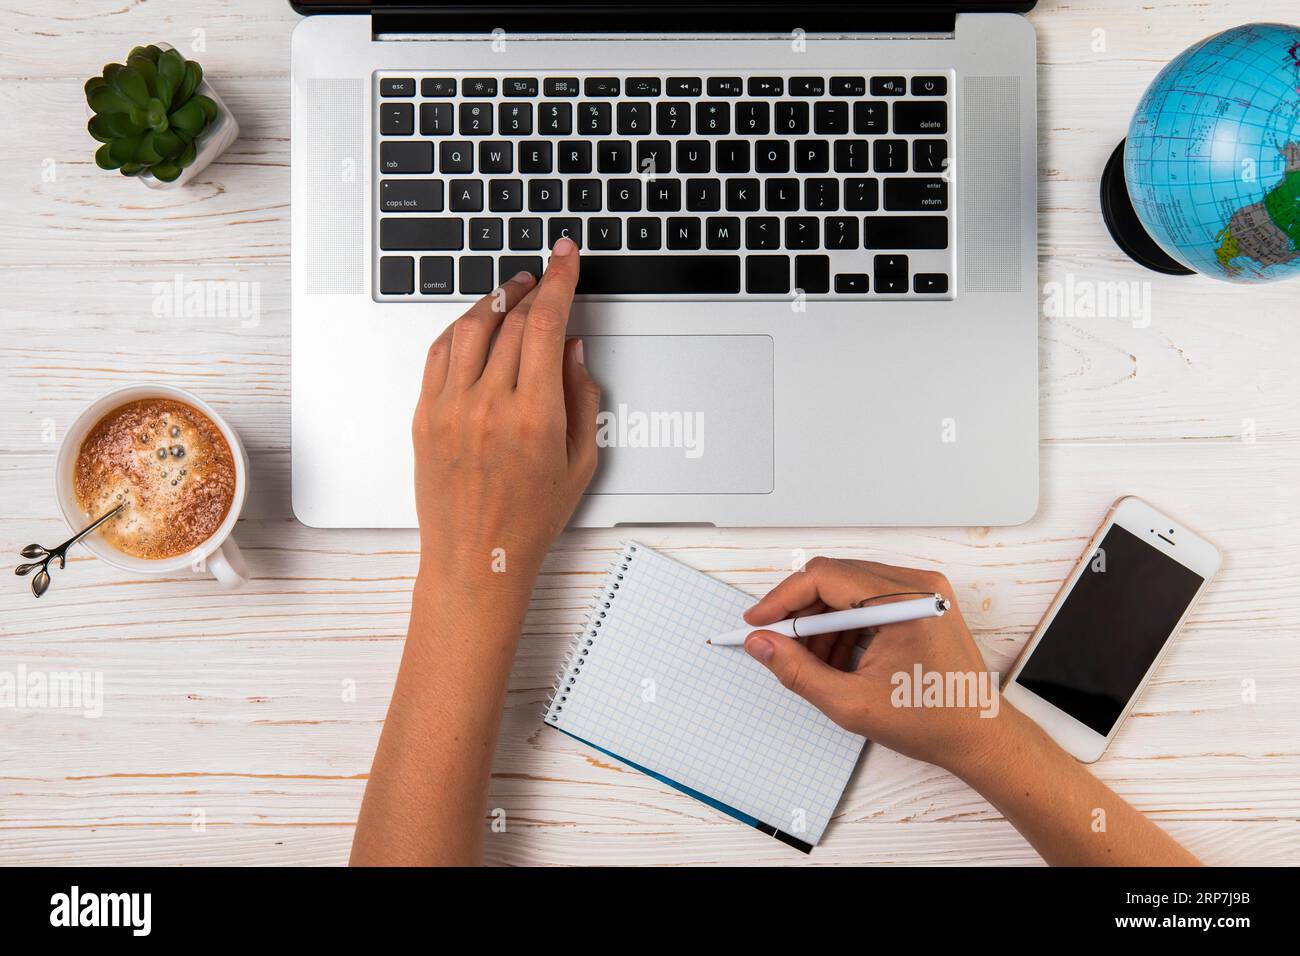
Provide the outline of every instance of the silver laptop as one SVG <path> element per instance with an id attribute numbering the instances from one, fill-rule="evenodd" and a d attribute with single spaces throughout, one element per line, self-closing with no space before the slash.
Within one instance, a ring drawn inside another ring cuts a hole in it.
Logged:
<path id="1" fill-rule="evenodd" d="M 317 1 L 293 4 L 304 16 L 292 37 L 292 500 L 299 520 L 318 527 L 414 527 L 410 425 L 428 344 L 473 301 L 522 268 L 538 273 L 557 238 L 571 236 L 583 249 L 582 277 L 571 326 L 603 391 L 598 472 L 573 522 L 581 526 L 669 523 L 739 526 L 1014 524 L 1029 519 L 1037 505 L 1036 56 L 1028 2 L 888 3 L 661 3 L 377 4 Z"/>

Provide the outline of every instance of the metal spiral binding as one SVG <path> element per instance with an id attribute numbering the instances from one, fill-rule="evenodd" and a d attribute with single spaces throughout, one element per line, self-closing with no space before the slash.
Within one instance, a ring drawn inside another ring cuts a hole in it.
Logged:
<path id="1" fill-rule="evenodd" d="M 552 689 L 547 699 L 547 705 L 542 715 L 544 721 L 553 725 L 557 723 L 570 691 L 580 674 L 585 659 L 599 634 L 599 630 L 606 616 L 638 549 L 637 544 L 628 544 L 620 555 L 609 564 L 604 585 L 592 596 L 592 606 L 582 629 L 575 637 L 563 660 L 561 667 L 554 677 Z"/>

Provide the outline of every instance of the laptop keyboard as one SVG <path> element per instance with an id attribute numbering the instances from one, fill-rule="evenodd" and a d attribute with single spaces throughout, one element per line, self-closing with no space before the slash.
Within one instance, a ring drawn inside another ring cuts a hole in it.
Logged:
<path id="1" fill-rule="evenodd" d="M 639 299 L 949 298 L 952 270 L 949 158 L 952 154 L 950 75 L 933 71 L 925 74 L 723 75 L 380 75 L 376 77 L 376 142 L 375 295 L 382 300 L 476 299 L 522 269 L 540 275 L 547 249 L 566 235 L 584 250 L 578 293 Z"/>

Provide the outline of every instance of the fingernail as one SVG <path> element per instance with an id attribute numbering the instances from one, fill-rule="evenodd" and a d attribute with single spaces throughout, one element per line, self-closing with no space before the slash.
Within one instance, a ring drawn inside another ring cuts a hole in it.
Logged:
<path id="1" fill-rule="evenodd" d="M 761 636 L 750 636 L 745 643 L 745 649 L 753 658 L 766 665 L 771 659 L 774 653 L 774 646 L 768 638 Z"/>
<path id="2" fill-rule="evenodd" d="M 574 355 L 578 364 L 585 366 L 585 360 L 583 340 L 580 338 L 576 340 L 576 344 L 574 347 Z"/>
<path id="3" fill-rule="evenodd" d="M 567 237 L 563 237 L 557 241 L 552 250 L 553 255 L 562 257 L 570 255 L 574 251 L 576 247 L 575 243 Z"/>
<path id="4" fill-rule="evenodd" d="M 533 282 L 534 278 L 532 273 L 526 270 L 521 270 L 513 276 L 513 281 L 525 284 L 530 284 Z"/>

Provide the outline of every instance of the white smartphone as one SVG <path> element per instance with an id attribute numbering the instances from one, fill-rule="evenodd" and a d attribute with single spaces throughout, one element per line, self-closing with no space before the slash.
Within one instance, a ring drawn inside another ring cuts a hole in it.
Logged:
<path id="1" fill-rule="evenodd" d="M 1215 546 L 1141 499 L 1130 496 L 1116 500 L 1004 682 L 1003 697 L 1034 720 L 1065 749 L 1083 762 L 1093 762 L 1102 755 L 1166 652 L 1174 636 L 1220 566 L 1221 555 Z"/>

